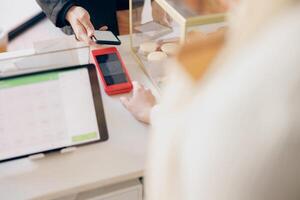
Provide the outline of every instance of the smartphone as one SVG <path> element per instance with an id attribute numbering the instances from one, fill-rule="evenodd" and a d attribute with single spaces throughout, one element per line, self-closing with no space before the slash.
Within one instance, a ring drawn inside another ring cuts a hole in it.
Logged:
<path id="1" fill-rule="evenodd" d="M 98 44 L 115 45 L 120 45 L 121 43 L 121 41 L 119 39 L 113 32 L 109 31 L 95 31 L 93 36 L 92 37 L 93 40 Z"/>
<path id="2" fill-rule="evenodd" d="M 112 95 L 131 92 L 132 88 L 133 88 L 131 79 L 118 51 L 115 47 L 111 47 L 111 48 L 100 49 L 92 51 L 93 58 L 98 70 L 99 71 L 101 80 L 104 86 L 105 91 L 108 95 Z"/>

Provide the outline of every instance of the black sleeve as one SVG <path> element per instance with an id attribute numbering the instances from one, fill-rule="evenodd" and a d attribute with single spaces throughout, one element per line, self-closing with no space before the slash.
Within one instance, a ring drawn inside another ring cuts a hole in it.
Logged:
<path id="1" fill-rule="evenodd" d="M 60 28 L 69 25 L 65 18 L 67 11 L 75 4 L 73 0 L 36 0 L 38 4 L 39 4 L 43 11 L 46 15 L 54 24 L 56 26 Z"/>
<path id="2" fill-rule="evenodd" d="M 128 10 L 129 8 L 129 1 L 127 0 L 117 0 L 116 2 L 117 6 L 117 10 Z M 135 7 L 140 7 L 144 5 L 144 0 L 133 0 Z M 151 0 L 152 3 L 153 0 Z"/>

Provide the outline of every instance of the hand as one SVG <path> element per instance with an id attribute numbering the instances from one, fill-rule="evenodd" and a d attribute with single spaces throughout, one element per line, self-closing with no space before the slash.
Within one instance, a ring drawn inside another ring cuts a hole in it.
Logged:
<path id="1" fill-rule="evenodd" d="M 94 44 L 94 43 L 91 38 L 93 36 L 95 29 L 94 31 L 94 27 L 92 24 L 90 20 L 90 16 L 88 12 L 83 8 L 78 6 L 72 6 L 69 10 L 66 15 L 66 19 L 71 25 L 74 31 L 76 38 L 80 41 L 82 41 L 88 44 Z"/>
<path id="2" fill-rule="evenodd" d="M 129 112 L 138 120 L 144 123 L 149 124 L 150 122 L 150 115 L 152 108 L 156 105 L 156 101 L 155 98 L 152 93 L 149 89 L 145 89 L 142 85 L 136 82 L 133 82 L 133 94 L 131 98 L 121 97 L 120 99 L 122 103 Z"/>
<path id="3" fill-rule="evenodd" d="M 90 49 L 91 51 L 97 49 L 104 48 L 106 47 L 100 44 L 96 44 L 98 43 L 94 42 L 90 44 Z M 108 29 L 108 27 L 106 26 L 104 26 L 100 28 L 99 31 L 107 31 Z M 91 54 L 90 54 L 91 56 L 93 55 Z"/>

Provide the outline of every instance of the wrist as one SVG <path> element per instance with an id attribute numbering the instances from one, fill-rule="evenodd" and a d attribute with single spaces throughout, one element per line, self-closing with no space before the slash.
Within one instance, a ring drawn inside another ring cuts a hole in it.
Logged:
<path id="1" fill-rule="evenodd" d="M 157 105 L 154 105 L 151 109 L 149 116 L 149 122 L 151 125 L 155 124 L 155 120 L 157 119 L 159 115 L 157 113 L 159 112 L 159 108 L 160 108 L 159 104 L 155 104 Z"/>
<path id="2" fill-rule="evenodd" d="M 79 6 L 73 5 L 69 7 L 68 10 L 65 11 L 66 15 L 65 13 L 65 20 L 69 22 L 70 24 L 74 15 L 73 12 L 74 14 L 74 10 Z"/>
<path id="3" fill-rule="evenodd" d="M 151 119 L 152 111 L 156 105 L 155 105 L 151 107 L 150 107 L 142 112 L 140 116 L 139 117 L 140 121 L 141 121 L 147 124 L 151 124 Z"/>
<path id="4" fill-rule="evenodd" d="M 139 118 L 139 120 L 146 124 L 150 124 L 150 119 L 151 107 L 150 109 L 143 112 L 142 112 L 138 118 Z"/>

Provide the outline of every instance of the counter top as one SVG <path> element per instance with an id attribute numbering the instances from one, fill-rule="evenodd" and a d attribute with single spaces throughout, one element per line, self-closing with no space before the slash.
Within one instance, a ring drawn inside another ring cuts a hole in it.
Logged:
<path id="1" fill-rule="evenodd" d="M 80 147 L 74 152 L 65 154 L 55 153 L 40 160 L 21 159 L 3 163 L 0 164 L 0 193 L 1 199 L 33 199 L 40 198 L 45 199 L 54 198 L 95 188 L 140 177 L 143 175 L 149 133 L 148 132 L 149 127 L 136 121 L 130 114 L 121 104 L 119 100 L 120 96 L 108 97 L 101 87 L 102 95 L 107 123 L 110 139 L 106 142 L 93 144 Z M 122 45 L 118 48 L 133 80 L 137 80 L 149 88 L 154 89 L 150 81 L 135 61 L 130 51 L 128 36 L 121 36 Z"/>

